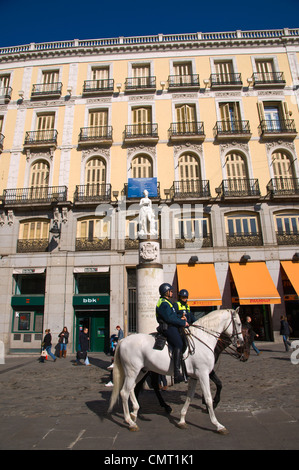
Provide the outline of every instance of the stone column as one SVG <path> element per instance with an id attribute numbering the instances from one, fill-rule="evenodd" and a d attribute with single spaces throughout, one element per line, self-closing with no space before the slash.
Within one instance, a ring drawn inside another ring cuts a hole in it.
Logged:
<path id="1" fill-rule="evenodd" d="M 139 263 L 137 266 L 137 329 L 138 333 L 144 333 L 148 334 L 156 331 L 158 324 L 156 318 L 156 305 L 159 298 L 159 287 L 163 282 L 163 267 L 160 263 L 160 244 L 158 240 L 153 240 L 149 236 L 144 239 L 139 239 Z"/>

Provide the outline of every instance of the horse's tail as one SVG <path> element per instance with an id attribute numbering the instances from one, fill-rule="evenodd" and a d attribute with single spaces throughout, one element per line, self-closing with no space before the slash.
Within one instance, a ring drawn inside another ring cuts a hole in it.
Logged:
<path id="1" fill-rule="evenodd" d="M 120 358 L 120 349 L 121 341 L 119 341 L 118 345 L 117 345 L 114 357 L 113 376 L 113 389 L 112 394 L 110 399 L 110 403 L 108 411 L 109 413 L 112 412 L 114 406 L 118 398 L 119 394 L 124 382 L 124 373 Z"/>

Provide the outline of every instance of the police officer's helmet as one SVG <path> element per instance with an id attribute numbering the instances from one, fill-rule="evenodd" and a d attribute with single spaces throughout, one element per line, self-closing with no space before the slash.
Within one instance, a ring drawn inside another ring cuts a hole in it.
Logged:
<path id="1" fill-rule="evenodd" d="M 181 289 L 183 290 L 180 290 L 178 294 L 180 297 L 187 298 L 189 297 L 189 294 L 187 290 L 185 289 Z"/>
<path id="2" fill-rule="evenodd" d="M 173 287 L 168 283 L 165 283 L 161 284 L 159 288 L 159 292 L 161 296 L 165 295 L 168 291 L 173 290 Z"/>

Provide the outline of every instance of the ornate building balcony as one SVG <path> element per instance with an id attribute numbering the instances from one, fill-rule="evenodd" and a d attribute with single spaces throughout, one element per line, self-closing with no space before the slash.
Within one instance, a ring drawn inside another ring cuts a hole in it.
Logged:
<path id="1" fill-rule="evenodd" d="M 75 250 L 78 251 L 101 251 L 110 250 L 111 248 L 111 240 L 107 238 L 76 238 L 75 246 Z"/>
<path id="2" fill-rule="evenodd" d="M 254 233 L 248 232 L 249 233 L 235 234 L 228 234 L 226 235 L 227 243 L 228 248 L 229 247 L 246 246 L 250 247 L 253 246 L 262 246 L 263 244 L 262 234 L 258 233 Z"/>
<path id="3" fill-rule="evenodd" d="M 25 137 L 24 145 L 24 149 L 31 150 L 29 149 L 44 148 L 56 148 L 57 144 L 57 138 L 58 132 L 54 129 L 50 129 L 48 130 L 44 130 L 32 131 L 26 132 Z"/>
<path id="4" fill-rule="evenodd" d="M 53 83 L 35 84 L 33 85 L 31 95 L 31 99 L 41 99 L 58 98 L 61 96 L 62 90 L 62 83 L 60 82 L 55 82 Z"/>
<path id="5" fill-rule="evenodd" d="M 96 184 L 77 185 L 75 190 L 74 197 L 74 203 L 88 203 L 111 202 L 111 184 L 106 184 L 94 183 Z"/>
<path id="6" fill-rule="evenodd" d="M 97 145 L 112 145 L 112 126 L 98 126 L 96 127 L 85 127 L 80 129 L 80 133 L 78 139 L 78 145 L 82 147 L 84 146 Z"/>
<path id="7" fill-rule="evenodd" d="M 223 180 L 220 186 L 216 189 L 216 193 L 223 198 L 227 199 L 232 198 L 237 198 L 241 199 L 246 198 L 260 198 L 260 191 L 258 179 L 236 178 L 234 179 Z"/>
<path id="8" fill-rule="evenodd" d="M 299 244 L 299 233 L 282 231 L 277 231 L 276 234 L 277 244 L 280 245 L 294 245 L 298 246 Z"/>
<path id="9" fill-rule="evenodd" d="M 219 73 L 215 74 L 211 74 L 210 77 L 211 88 L 214 89 L 241 89 L 243 85 L 240 73 Z"/>
<path id="10" fill-rule="evenodd" d="M 247 120 L 230 120 L 226 121 L 217 121 L 213 129 L 215 139 L 219 141 L 232 141 L 237 139 L 246 140 L 250 140 L 251 136 L 249 121 Z"/>
<path id="11" fill-rule="evenodd" d="M 27 240 L 19 239 L 17 242 L 17 253 L 21 253 L 40 252 L 48 252 L 49 242 L 48 238 L 46 239 L 25 239 Z"/>
<path id="12" fill-rule="evenodd" d="M 252 77 L 253 81 L 253 86 L 257 88 L 263 88 L 284 87 L 286 83 L 283 72 L 255 72 L 257 73 L 253 73 Z"/>
<path id="13" fill-rule="evenodd" d="M 193 180 L 186 180 L 174 181 L 169 193 L 171 198 L 176 200 L 180 199 L 184 200 L 189 199 L 209 199 L 211 195 L 210 192 L 209 180 Z"/>
<path id="14" fill-rule="evenodd" d="M 299 178 L 288 178 L 278 177 L 276 178 L 272 178 L 267 185 L 267 191 L 271 198 L 278 198 L 299 197 Z"/>
<path id="15" fill-rule="evenodd" d="M 4 190 L 3 195 L 4 203 L 6 206 L 17 205 L 46 205 L 59 202 L 67 202 L 67 186 L 55 186 L 53 187 L 34 187 L 28 188 L 8 189 Z"/>
<path id="16" fill-rule="evenodd" d="M 145 123 L 147 124 L 142 124 L 126 125 L 124 133 L 124 143 L 157 143 L 159 139 L 158 134 L 158 124 L 154 123 Z"/>
<path id="17" fill-rule="evenodd" d="M 112 79 L 98 79 L 94 80 L 88 80 L 84 81 L 83 90 L 83 95 L 88 96 L 92 96 L 102 94 L 112 94 L 114 90 L 114 80 Z"/>
<path id="18" fill-rule="evenodd" d="M 206 234 L 204 235 L 203 235 L 198 238 L 190 238 L 192 239 L 184 238 L 176 238 L 176 248 L 178 249 L 187 247 L 192 248 L 192 243 L 194 243 L 195 244 L 197 248 L 208 248 L 213 246 L 212 235 L 210 234 Z"/>
<path id="19" fill-rule="evenodd" d="M 205 139 L 204 126 L 203 122 L 177 122 L 175 123 L 171 123 L 171 126 L 168 131 L 169 135 L 169 139 L 171 142 L 186 141 L 184 140 L 191 141 L 197 141 L 201 142 Z"/>
<path id="20" fill-rule="evenodd" d="M 197 74 L 192 74 L 188 75 L 170 75 L 168 78 L 168 86 L 169 90 L 193 89 L 199 89 L 200 87 L 199 75 Z"/>
<path id="21" fill-rule="evenodd" d="M 258 129 L 261 137 L 264 138 L 290 138 L 294 139 L 297 135 L 297 133 L 295 125 L 295 121 L 292 119 L 277 119 L 273 120 L 262 120 Z"/>
<path id="22" fill-rule="evenodd" d="M 126 78 L 125 85 L 125 90 L 126 92 L 143 91 L 155 91 L 156 89 L 156 77 L 154 76 L 148 76 L 146 77 L 138 77 Z"/>

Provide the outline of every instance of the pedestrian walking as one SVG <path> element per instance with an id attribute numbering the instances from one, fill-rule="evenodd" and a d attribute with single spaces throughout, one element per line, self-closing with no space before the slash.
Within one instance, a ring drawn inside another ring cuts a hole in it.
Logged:
<path id="1" fill-rule="evenodd" d="M 253 329 L 251 323 L 252 320 L 250 316 L 248 316 L 247 315 L 245 324 L 242 326 L 246 329 L 247 329 L 249 337 L 249 345 L 253 348 L 257 355 L 260 355 L 261 353 L 255 344 L 255 342 L 254 341 L 256 337 L 260 337 L 259 336 Z"/>
<path id="2" fill-rule="evenodd" d="M 52 357 L 52 358 L 54 362 L 56 361 L 56 357 L 54 355 L 51 351 L 52 343 L 52 337 L 50 331 L 50 329 L 46 329 L 45 332 L 46 333 L 43 340 L 43 349 L 46 350 L 47 354 Z"/>
<path id="3" fill-rule="evenodd" d="M 282 335 L 285 348 L 285 351 L 289 351 L 289 346 L 291 346 L 291 343 L 289 342 L 289 338 L 291 331 L 290 325 L 288 324 L 287 317 L 282 315 L 280 319 L 280 335 Z"/>
<path id="4" fill-rule="evenodd" d="M 76 357 L 76 363 L 73 365 L 81 365 L 81 359 L 83 359 L 85 363 L 85 365 L 89 366 L 90 364 L 89 362 L 87 353 L 89 349 L 89 339 L 88 328 L 86 327 L 80 332 L 79 337 L 79 346 Z"/>
<path id="5" fill-rule="evenodd" d="M 67 346 L 68 342 L 69 334 L 67 327 L 65 326 L 59 335 L 59 341 L 60 349 L 59 354 L 60 358 L 62 357 L 66 358 L 67 350 Z"/>

